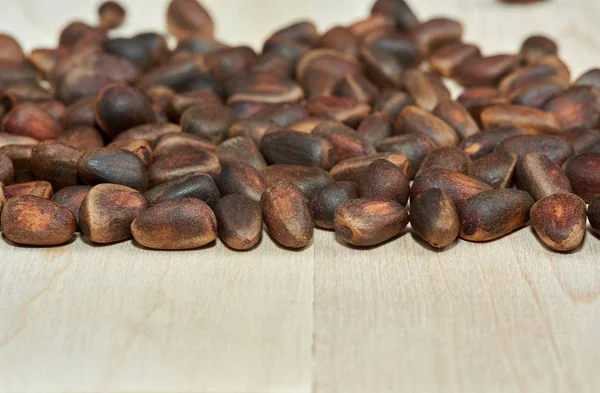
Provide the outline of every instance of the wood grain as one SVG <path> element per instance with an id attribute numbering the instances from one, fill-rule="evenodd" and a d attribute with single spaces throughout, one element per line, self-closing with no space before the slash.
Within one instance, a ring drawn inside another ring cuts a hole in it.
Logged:
<path id="1" fill-rule="evenodd" d="M 355 252 L 352 259 L 335 258 L 336 250 L 318 243 L 330 255 L 315 262 L 315 349 L 317 386 L 327 392 L 404 391 L 411 392 L 591 392 L 600 385 L 600 378 L 590 373 L 600 351 L 596 324 L 600 322 L 600 268 L 598 264 L 600 245 L 597 238 L 589 235 L 581 251 L 570 254 L 555 254 L 542 248 L 528 228 L 496 242 L 481 245 L 462 242 L 446 252 L 434 252 L 408 234 L 376 251 Z"/>
<path id="2" fill-rule="evenodd" d="M 49 249 L 13 248 L 4 243 L 0 247 L 0 304 L 2 309 L 0 323 L 0 391 L 30 391 L 190 391 L 258 392 L 267 391 L 309 391 L 311 374 L 313 248 L 287 255 L 283 258 L 265 258 L 264 255 L 279 255 L 280 251 L 271 240 L 264 240 L 259 249 L 244 253 L 233 252 L 220 244 L 200 251 L 178 252 L 154 252 L 140 249 L 128 242 L 111 246 L 91 247 L 78 240 L 68 246 Z"/>
<path id="3" fill-rule="evenodd" d="M 45 249 L 16 247 L 0 241 L 0 392 L 207 392 L 232 393 L 295 392 L 342 393 L 365 392 L 555 392 L 592 393 L 600 390 L 600 239 L 589 232 L 581 249 L 568 254 L 551 253 L 539 243 L 529 227 L 493 243 L 475 244 L 462 241 L 442 252 L 433 251 L 408 232 L 381 247 L 365 250 L 352 249 L 339 243 L 332 232 L 317 231 L 312 245 L 297 253 L 280 249 L 266 235 L 258 249 L 242 253 L 233 252 L 219 243 L 198 251 L 178 252 L 146 251 L 129 242 L 103 247 L 92 247 L 77 239 L 65 246 Z M 445 14 L 461 18 L 466 24 L 466 40 L 482 44 L 486 53 L 515 52 L 526 34 L 542 31 L 556 38 L 575 76 L 600 62 L 600 3 L 594 0 L 552 0 L 528 7 L 505 6 L 494 0 L 423 0 L 411 2 L 423 18 Z M 230 42 L 247 42 L 258 48 L 261 39 L 285 20 L 312 17 L 322 29 L 357 19 L 368 11 L 370 1 L 355 0 L 342 3 L 332 0 L 232 1 L 206 0 L 217 21 L 220 36 Z M 0 25 L 22 38 L 25 48 L 53 44 L 64 21 L 77 15 L 93 21 L 95 1 L 64 0 L 53 2 L 23 0 L 2 10 Z M 132 16 L 121 34 L 163 26 L 164 1 L 124 0 Z"/>

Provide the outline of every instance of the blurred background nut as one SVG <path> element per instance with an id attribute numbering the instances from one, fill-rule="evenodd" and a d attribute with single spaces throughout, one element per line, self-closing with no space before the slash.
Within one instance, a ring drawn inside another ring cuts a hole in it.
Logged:
<path id="1" fill-rule="evenodd" d="M 125 19 L 126 13 L 125 9 L 117 2 L 113 1 L 106 1 L 99 6 L 98 10 L 98 14 L 100 21 L 100 27 L 106 30 L 115 29 L 122 25 Z"/>
<path id="2" fill-rule="evenodd" d="M 203 37 L 212 38 L 214 33 L 214 24 L 209 12 L 195 0 L 172 0 L 167 9 L 167 28 L 168 32 L 180 40 L 195 35 Z"/>
<path id="3" fill-rule="evenodd" d="M 80 207 L 83 201 L 89 192 L 92 188 L 92 186 L 69 186 L 59 190 L 52 196 L 51 200 L 59 205 L 63 206 L 70 210 L 73 214 L 77 222 L 79 222 L 79 213 Z"/>
<path id="4" fill-rule="evenodd" d="M 155 122 L 155 118 L 150 101 L 140 92 L 132 88 L 123 85 L 115 84 L 111 84 L 103 89 L 99 94 L 97 99 L 95 120 L 102 130 L 112 137 L 128 129 L 138 125 Z"/>
<path id="5" fill-rule="evenodd" d="M 591 200 L 588 207 L 588 216 L 591 227 L 598 233 L 600 233 L 600 195 Z"/>
<path id="6" fill-rule="evenodd" d="M 77 165 L 79 158 L 83 155 L 83 151 L 59 141 L 51 140 L 43 141 L 35 146 L 32 151 L 30 162 L 31 168 L 35 178 L 39 180 L 44 180 L 49 181 L 55 191 L 68 186 L 74 186 L 78 184 L 78 174 Z"/>
<path id="7" fill-rule="evenodd" d="M 40 107 L 32 103 L 24 103 L 18 105 L 11 109 L 3 119 L 0 128 L 5 132 L 15 135 L 28 136 L 39 140 L 56 139 L 62 131 L 62 126 L 59 121 L 54 118 Z"/>

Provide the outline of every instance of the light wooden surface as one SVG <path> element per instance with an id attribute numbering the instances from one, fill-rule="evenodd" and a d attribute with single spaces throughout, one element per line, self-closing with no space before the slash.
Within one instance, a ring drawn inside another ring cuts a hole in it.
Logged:
<path id="1" fill-rule="evenodd" d="M 582 248 L 570 254 L 553 254 L 542 247 L 528 227 L 495 243 L 473 244 L 462 241 L 444 252 L 433 252 L 408 233 L 376 249 L 352 250 L 337 242 L 333 233 L 318 231 L 311 246 L 297 253 L 281 250 L 266 236 L 257 250 L 236 254 L 220 244 L 195 252 L 155 252 L 138 248 L 130 242 L 95 248 L 76 240 L 67 246 L 45 249 L 13 247 L 0 240 L 0 392 L 211 392 L 215 393 L 320 392 L 445 392 L 553 392 L 594 393 L 600 391 L 600 239 L 589 233 Z M 446 14 L 464 19 L 467 39 L 484 45 L 486 53 L 517 50 L 524 35 L 542 31 L 557 38 L 575 75 L 600 62 L 600 3 L 595 0 L 553 0 L 531 7 L 505 7 L 492 0 L 414 0 L 414 7 L 422 17 Z M 256 43 L 283 20 L 313 17 L 321 28 L 354 20 L 368 11 L 368 1 L 207 0 L 217 20 L 219 35 L 227 40 Z M 17 33 L 27 48 L 52 44 L 64 19 L 79 15 L 92 21 L 94 2 L 21 0 L 3 3 L 0 27 Z M 126 2 L 132 14 L 125 31 L 163 27 L 164 2 L 140 0 Z"/>

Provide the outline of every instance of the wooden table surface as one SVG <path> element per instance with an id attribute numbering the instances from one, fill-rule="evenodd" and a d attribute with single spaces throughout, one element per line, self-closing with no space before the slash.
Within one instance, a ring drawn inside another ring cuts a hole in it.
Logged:
<path id="1" fill-rule="evenodd" d="M 4 238 L 0 242 L 0 392 L 312 392 L 486 392 L 600 392 L 600 239 L 589 232 L 582 247 L 571 254 L 551 253 L 540 244 L 529 227 L 488 245 L 462 241 L 442 252 L 433 251 L 409 232 L 377 249 L 361 250 L 344 247 L 331 232 L 317 231 L 312 245 L 300 252 L 281 250 L 266 235 L 258 249 L 243 253 L 233 252 L 219 243 L 202 250 L 183 252 L 146 251 L 129 242 L 108 246 L 89 246 L 78 239 L 65 246 L 45 249 L 14 247 Z M 575 76 L 600 62 L 600 3 L 596 0 L 550 0 L 534 6 L 509 7 L 492 0 L 414 0 L 414 7 L 420 16 L 451 15 L 466 22 L 466 39 L 481 44 L 486 52 L 516 51 L 525 35 L 540 31 L 555 37 Z M 217 21 L 219 36 L 231 42 L 257 43 L 283 21 L 311 16 L 321 29 L 355 20 L 368 12 L 368 1 L 301 0 L 207 0 Z M 93 22 L 95 1 L 23 1 L 6 4 L 0 14 L 0 26 L 21 38 L 25 47 L 54 44 L 59 27 L 76 15 Z M 122 32 L 163 27 L 164 1 L 127 1 L 132 16 Z"/>

